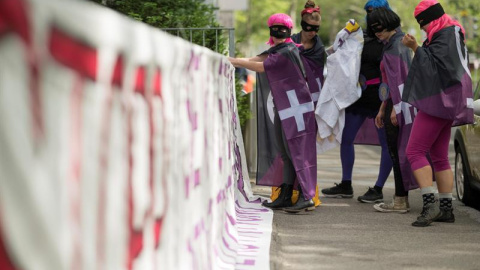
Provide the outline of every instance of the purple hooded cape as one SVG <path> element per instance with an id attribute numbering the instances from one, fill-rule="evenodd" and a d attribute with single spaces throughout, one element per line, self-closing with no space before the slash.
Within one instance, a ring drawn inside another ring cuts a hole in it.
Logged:
<path id="1" fill-rule="evenodd" d="M 410 49 L 402 44 L 401 40 L 404 35 L 398 27 L 397 33 L 392 36 L 387 44 L 385 44 L 382 62 L 385 77 L 382 80 L 388 84 L 390 94 L 396 114 L 399 128 L 398 143 L 398 155 L 404 186 L 406 190 L 411 190 L 419 187 L 413 175 L 410 164 L 407 159 L 405 152 L 412 126 L 416 113 L 416 109 L 408 103 L 402 102 L 402 94 L 404 87 L 404 83 L 407 77 L 412 60 L 412 54 Z"/>
<path id="2" fill-rule="evenodd" d="M 425 43 L 417 49 L 408 77 L 406 81 L 402 100 L 412 105 L 418 109 L 430 115 L 445 119 L 453 120 L 453 126 L 473 123 L 473 93 L 471 75 L 468 68 L 468 55 L 466 47 L 463 41 L 463 34 L 458 26 L 451 26 L 440 30 L 434 34 L 431 41 L 428 45 Z"/>
<path id="3" fill-rule="evenodd" d="M 305 79 L 305 69 L 297 48 L 293 43 L 282 43 L 268 50 L 269 56 L 264 62 L 265 73 L 257 74 L 257 114 L 258 148 L 257 185 L 279 186 L 283 181 L 283 162 L 276 147 L 273 120 L 273 103 L 278 113 L 280 118 L 297 176 L 297 180 L 306 196 L 310 198 L 314 198 L 317 178 L 316 141 L 316 125 L 312 97 Z"/>

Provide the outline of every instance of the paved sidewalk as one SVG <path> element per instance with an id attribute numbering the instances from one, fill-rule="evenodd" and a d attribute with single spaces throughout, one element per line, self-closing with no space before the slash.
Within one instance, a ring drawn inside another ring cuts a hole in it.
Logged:
<path id="1" fill-rule="evenodd" d="M 377 177 L 380 148 L 375 146 L 356 146 L 356 160 L 353 175 L 354 199 L 340 199 L 320 197 L 322 205 L 312 212 L 293 215 L 278 211 L 274 213 L 272 240 L 270 252 L 271 269 L 434 269 L 480 269 L 480 212 L 454 200 L 456 222 L 452 224 L 435 223 L 428 228 L 418 228 L 410 225 L 421 211 L 422 204 L 420 190 L 410 192 L 411 212 L 404 214 L 391 214 L 375 212 L 372 204 L 359 203 L 356 198 L 366 192 L 369 186 L 373 186 Z M 320 189 L 332 186 L 341 180 L 341 166 L 338 148 L 318 156 L 318 183 Z M 384 197 L 388 202 L 392 198 L 394 191 L 393 172 L 384 187 Z M 252 185 L 255 194 L 269 197 L 271 188 Z"/>

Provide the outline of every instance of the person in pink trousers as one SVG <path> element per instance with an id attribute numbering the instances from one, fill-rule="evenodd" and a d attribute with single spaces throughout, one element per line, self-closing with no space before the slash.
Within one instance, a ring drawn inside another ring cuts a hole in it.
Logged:
<path id="1" fill-rule="evenodd" d="M 471 75 L 468 66 L 468 54 L 465 44 L 465 31 L 461 24 L 445 13 L 442 6 L 435 0 L 423 0 L 415 8 L 414 15 L 422 30 L 426 32 L 427 37 L 421 48 L 417 43 L 414 37 L 407 34 L 402 41 L 404 45 L 412 49 L 415 54 L 404 88 L 402 99 L 416 108 L 418 113 L 414 122 L 408 143 L 406 153 L 416 180 L 421 190 L 423 201 L 423 209 L 417 220 L 413 222 L 412 226 L 422 227 L 429 226 L 433 221 L 451 223 L 455 221 L 452 204 L 453 173 L 449 163 L 448 152 L 452 126 L 473 123 L 473 96 Z M 439 207 L 437 206 L 438 200 L 434 195 L 433 176 L 434 174 L 439 194 Z M 431 164 L 427 158 L 429 153 Z"/>

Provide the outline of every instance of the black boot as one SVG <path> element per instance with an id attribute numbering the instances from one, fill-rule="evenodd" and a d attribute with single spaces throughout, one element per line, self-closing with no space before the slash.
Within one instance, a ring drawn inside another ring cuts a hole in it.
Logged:
<path id="1" fill-rule="evenodd" d="M 306 200 L 303 195 L 302 189 L 301 188 L 299 184 L 298 190 L 299 188 L 299 193 L 297 202 L 293 206 L 284 208 L 283 210 L 288 213 L 296 213 L 300 212 L 304 210 L 306 211 L 310 211 L 315 210 L 315 204 L 312 199 Z"/>
<path id="2" fill-rule="evenodd" d="M 279 187 L 281 190 L 279 195 L 277 199 L 269 204 L 266 200 L 262 204 L 262 205 L 269 208 L 274 209 L 281 209 L 283 208 L 292 206 L 292 202 L 291 200 L 293 192 L 293 185 L 289 185 L 284 183 Z"/>
<path id="3" fill-rule="evenodd" d="M 440 208 L 440 214 L 437 218 L 432 221 L 437 222 L 441 222 L 454 223 L 455 221 L 455 217 L 453 213 L 453 209 L 444 209 Z"/>

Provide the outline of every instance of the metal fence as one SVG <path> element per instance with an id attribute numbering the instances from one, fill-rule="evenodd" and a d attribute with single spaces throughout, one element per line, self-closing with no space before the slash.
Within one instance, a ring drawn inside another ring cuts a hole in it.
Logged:
<path id="1" fill-rule="evenodd" d="M 210 28 L 160 28 L 163 30 L 171 34 L 182 37 L 188 36 L 187 37 L 190 42 L 193 42 L 193 31 L 201 31 L 202 35 L 202 44 L 198 44 L 204 46 L 205 46 L 206 38 L 206 31 L 210 31 L 215 30 L 215 51 L 218 52 L 219 42 L 218 44 L 219 36 L 224 32 L 228 32 L 228 54 L 231 58 L 235 56 L 235 45 L 234 34 L 235 28 L 212 27 Z"/>

